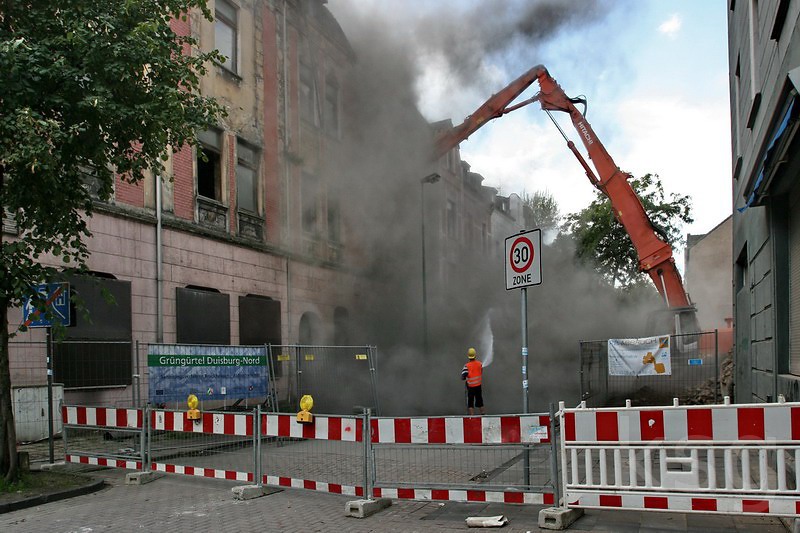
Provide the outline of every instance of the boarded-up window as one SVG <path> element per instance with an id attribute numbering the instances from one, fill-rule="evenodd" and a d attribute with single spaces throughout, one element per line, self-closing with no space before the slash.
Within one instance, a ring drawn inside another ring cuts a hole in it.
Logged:
<path id="1" fill-rule="evenodd" d="M 122 386 L 131 384 L 132 353 L 131 282 L 92 276 L 81 276 L 69 279 L 73 302 L 79 300 L 88 312 L 88 317 L 82 312 L 74 313 L 74 326 L 68 328 L 64 342 L 54 344 L 53 368 L 55 381 L 63 384 L 67 388 Z M 106 299 L 109 294 L 114 299 L 112 304 Z"/>
<path id="2" fill-rule="evenodd" d="M 280 301 L 267 297 L 255 295 L 239 296 L 239 336 L 241 345 L 261 345 L 266 344 L 281 345 L 281 308 Z M 277 360 L 272 362 L 276 377 L 281 377 L 283 365 L 276 364 Z M 273 355 L 278 356 L 277 352 Z"/>
<path id="3" fill-rule="evenodd" d="M 205 289 L 193 287 L 185 288 L 178 287 L 176 291 L 176 339 L 178 343 L 197 344 L 230 344 L 230 316 L 229 295 L 217 292 L 212 289 Z"/>
<path id="4" fill-rule="evenodd" d="M 790 196 L 789 219 L 789 265 L 790 279 L 789 283 L 790 291 L 790 372 L 795 375 L 800 375 L 800 185 L 796 185 Z"/>

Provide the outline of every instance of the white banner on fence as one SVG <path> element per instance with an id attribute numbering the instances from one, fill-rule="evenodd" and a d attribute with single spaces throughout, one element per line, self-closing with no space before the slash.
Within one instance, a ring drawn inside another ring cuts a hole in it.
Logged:
<path id="1" fill-rule="evenodd" d="M 671 375 L 670 342 L 670 335 L 643 338 L 625 339 L 608 339 L 608 369 L 609 375 L 620 376 L 646 376 Z"/>

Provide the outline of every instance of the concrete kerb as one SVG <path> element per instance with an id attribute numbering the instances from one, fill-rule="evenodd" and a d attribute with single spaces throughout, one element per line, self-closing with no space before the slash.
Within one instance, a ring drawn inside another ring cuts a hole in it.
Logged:
<path id="1" fill-rule="evenodd" d="M 65 499 L 83 495 L 98 491 L 106 485 L 104 479 L 93 479 L 86 476 L 86 484 L 77 487 L 55 491 L 7 503 L 0 503 L 0 514 L 36 506 Z"/>
<path id="2" fill-rule="evenodd" d="M 349 501 L 346 503 L 344 515 L 357 518 L 365 518 L 374 514 L 392 505 L 391 499 L 385 498 L 380 498 L 378 499 L 364 499 Z"/>

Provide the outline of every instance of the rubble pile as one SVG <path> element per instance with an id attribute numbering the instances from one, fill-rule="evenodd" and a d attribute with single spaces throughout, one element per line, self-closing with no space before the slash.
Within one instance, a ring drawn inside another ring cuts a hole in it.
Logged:
<path id="1" fill-rule="evenodd" d="M 684 405 L 706 405 L 716 403 L 716 379 L 712 378 L 707 380 L 697 387 L 686 391 L 679 397 L 680 403 Z M 720 390 L 720 399 L 726 395 L 730 396 L 732 392 L 733 372 L 733 359 L 726 357 L 722 362 L 720 366 L 719 384 Z"/>

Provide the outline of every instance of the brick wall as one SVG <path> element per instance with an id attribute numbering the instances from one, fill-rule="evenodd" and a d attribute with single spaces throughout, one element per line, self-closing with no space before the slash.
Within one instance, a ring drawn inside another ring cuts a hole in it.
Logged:
<path id="1" fill-rule="evenodd" d="M 262 177 L 264 181 L 264 209 L 266 220 L 266 240 L 275 243 L 279 242 L 280 236 L 281 212 L 281 167 L 280 163 L 281 143 L 279 133 L 278 108 L 280 104 L 279 95 L 278 47 L 277 34 L 278 30 L 274 12 L 265 8 L 263 12 L 262 34 L 263 50 L 263 87 L 264 97 L 263 128 Z"/>
<path id="2" fill-rule="evenodd" d="M 193 149 L 186 145 L 183 149 L 173 155 L 173 191 L 174 213 L 177 217 L 188 220 L 194 220 L 195 208 Z"/>
<path id="3" fill-rule="evenodd" d="M 137 207 L 144 207 L 144 180 L 140 180 L 137 184 L 132 184 L 124 180 L 120 176 L 116 176 L 115 182 L 115 202 Z"/>

